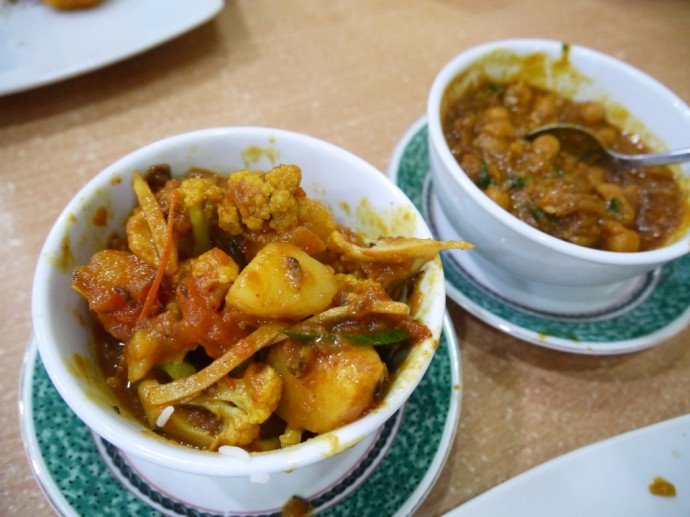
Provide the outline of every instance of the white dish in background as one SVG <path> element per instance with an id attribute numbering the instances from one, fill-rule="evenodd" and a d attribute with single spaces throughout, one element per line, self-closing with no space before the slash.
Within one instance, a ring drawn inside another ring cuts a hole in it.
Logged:
<path id="1" fill-rule="evenodd" d="M 102 4 L 89 9 L 70 11 L 58 11 L 38 0 L 0 0 L 0 96 L 48 84 L 99 68 L 152 48 L 200 25 L 215 16 L 223 7 L 223 0 L 103 0 Z"/>
<path id="2" fill-rule="evenodd" d="M 690 512 L 690 414 L 673 419 L 614 437 L 574 451 L 530 470 L 492 489 L 449 512 L 445 517 L 488 517 L 509 515 L 513 517 L 532 517 L 536 516 L 583 517 L 604 515 L 610 517 L 688 516 Z M 668 497 L 653 495 L 648 487 L 658 476 L 675 485 L 676 496 Z"/>

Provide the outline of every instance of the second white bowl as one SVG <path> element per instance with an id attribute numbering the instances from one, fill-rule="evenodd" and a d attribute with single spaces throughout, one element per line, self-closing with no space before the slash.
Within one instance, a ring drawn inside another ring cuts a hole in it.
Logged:
<path id="1" fill-rule="evenodd" d="M 517 39 L 488 43 L 463 52 L 448 63 L 435 78 L 428 98 L 427 113 L 429 132 L 430 170 L 436 195 L 449 221 L 461 236 L 475 244 L 478 263 L 501 285 L 514 292 L 530 291 L 529 296 L 566 297 L 571 294 L 575 297 L 608 296 L 625 288 L 624 284 L 690 251 L 690 231 L 673 243 L 657 250 L 634 253 L 617 253 L 583 247 L 561 240 L 535 229 L 498 206 L 476 186 L 464 172 L 452 154 L 444 137 L 441 118 L 449 87 L 453 83 L 452 95 L 458 95 L 463 86 L 455 80 L 464 73 L 469 86 L 472 78 L 482 74 L 494 80 L 507 81 L 520 72 L 520 62 L 527 63 L 527 56 L 540 54 L 544 56 L 542 68 L 534 76 L 535 86 L 555 91 L 576 100 L 597 100 L 609 108 L 609 114 L 626 113 L 626 117 L 616 122 L 643 134 L 651 145 L 661 150 L 690 145 L 690 110 L 684 102 L 660 83 L 635 68 L 602 53 L 575 45 L 565 46 L 562 42 L 536 39 Z M 690 176 L 690 164 L 680 168 L 686 176 Z M 599 291 L 592 291 L 586 287 L 597 287 Z"/>

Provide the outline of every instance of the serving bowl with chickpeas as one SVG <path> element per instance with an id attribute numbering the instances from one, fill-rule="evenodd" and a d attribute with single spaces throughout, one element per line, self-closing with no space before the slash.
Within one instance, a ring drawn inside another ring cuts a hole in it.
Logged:
<path id="1" fill-rule="evenodd" d="M 610 56 L 579 46 L 551 40 L 519 39 L 492 42 L 465 51 L 449 62 L 436 76 L 428 98 L 427 115 L 429 131 L 430 173 L 436 197 L 451 226 L 463 237 L 477 245 L 471 254 L 484 273 L 530 306 L 530 299 L 541 298 L 540 307 L 553 305 L 555 312 L 572 310 L 566 300 L 577 300 L 578 311 L 590 301 L 596 304 L 627 292 L 646 274 L 690 251 L 689 166 L 639 168 L 623 172 L 609 169 L 573 145 L 549 133 L 532 138 L 530 131 L 552 123 L 574 123 L 590 129 L 609 147 L 622 153 L 637 154 L 687 146 L 690 133 L 690 108 L 672 92 L 646 74 Z"/>

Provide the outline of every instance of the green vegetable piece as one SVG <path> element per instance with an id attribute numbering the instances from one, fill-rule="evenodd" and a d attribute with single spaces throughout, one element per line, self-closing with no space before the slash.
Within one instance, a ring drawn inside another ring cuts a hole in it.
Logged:
<path id="1" fill-rule="evenodd" d="M 196 369 L 189 363 L 184 361 L 181 361 L 177 363 L 168 363 L 160 365 L 160 366 L 168 375 L 173 380 L 187 377 L 196 373 Z"/>
<path id="2" fill-rule="evenodd" d="M 486 164 L 482 161 L 480 168 L 479 176 L 478 179 L 477 184 L 481 190 L 485 190 L 494 182 L 488 171 Z"/>
<path id="3" fill-rule="evenodd" d="M 316 341 L 325 336 L 317 334 L 310 334 L 302 332 L 298 332 L 286 330 L 283 330 L 282 333 L 290 338 L 304 343 L 308 343 Z"/>
<path id="4" fill-rule="evenodd" d="M 512 188 L 520 189 L 525 187 L 527 184 L 527 178 L 523 176 L 516 176 L 510 178 L 510 184 Z"/>
<path id="5" fill-rule="evenodd" d="M 395 329 L 388 331 L 379 333 L 359 335 L 349 335 L 345 336 L 347 340 L 356 345 L 369 345 L 374 346 L 398 343 L 407 339 L 410 337 L 408 333 L 401 329 Z"/>
<path id="6" fill-rule="evenodd" d="M 546 212 L 536 205 L 532 205 L 529 207 L 529 211 L 536 221 L 546 221 L 553 226 L 558 226 L 560 223 L 558 216 Z"/>
<path id="7" fill-rule="evenodd" d="M 529 211 L 534 218 L 534 219 L 538 221 L 542 220 L 545 216 L 545 212 L 542 209 L 535 205 L 532 205 L 529 207 Z"/>
<path id="8" fill-rule="evenodd" d="M 190 219 L 192 226 L 192 231 L 194 242 L 194 252 L 195 256 L 200 255 L 211 248 L 210 233 L 210 223 L 201 206 L 195 205 L 189 208 Z"/>
<path id="9" fill-rule="evenodd" d="M 376 346 L 398 343 L 407 339 L 411 336 L 405 331 L 400 329 L 394 329 L 392 330 L 378 333 L 366 334 L 337 335 L 335 334 L 311 334 L 286 330 L 282 333 L 291 338 L 304 343 L 310 343 L 325 339 L 332 339 L 343 338 L 355 345 Z"/>
<path id="10" fill-rule="evenodd" d="M 614 197 L 610 199 L 609 200 L 606 207 L 608 211 L 612 213 L 617 216 L 621 216 L 622 215 L 622 211 L 621 202 L 618 198 Z"/>

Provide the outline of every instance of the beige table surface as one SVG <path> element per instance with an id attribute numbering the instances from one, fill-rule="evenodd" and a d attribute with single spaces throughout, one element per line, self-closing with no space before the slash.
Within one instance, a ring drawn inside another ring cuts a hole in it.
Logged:
<path id="1" fill-rule="evenodd" d="M 175 133 L 220 125 L 263 125 L 304 132 L 345 147 L 385 171 L 394 146 L 410 125 L 424 113 L 427 93 L 434 76 L 446 61 L 473 44 L 510 37 L 549 37 L 602 50 L 648 72 L 690 103 L 690 1 L 681 0 L 584 0 L 565 2 L 531 0 L 309 1 L 228 0 L 218 18 L 185 35 L 131 59 L 61 83 L 0 98 L 0 284 L 5 294 L 0 309 L 0 515 L 48 515 L 52 513 L 29 469 L 18 424 L 18 387 L 22 359 L 31 330 L 30 297 L 33 269 L 41 245 L 54 219 L 78 188 L 115 159 L 144 144 Z M 535 465 L 576 448 L 625 431 L 690 412 L 690 333 L 688 329 L 654 348 L 631 355 L 611 357 L 576 356 L 540 348 L 504 335 L 448 302 L 462 351 L 464 391 L 461 423 L 447 463 L 435 487 L 417 514 L 438 515 Z"/>

